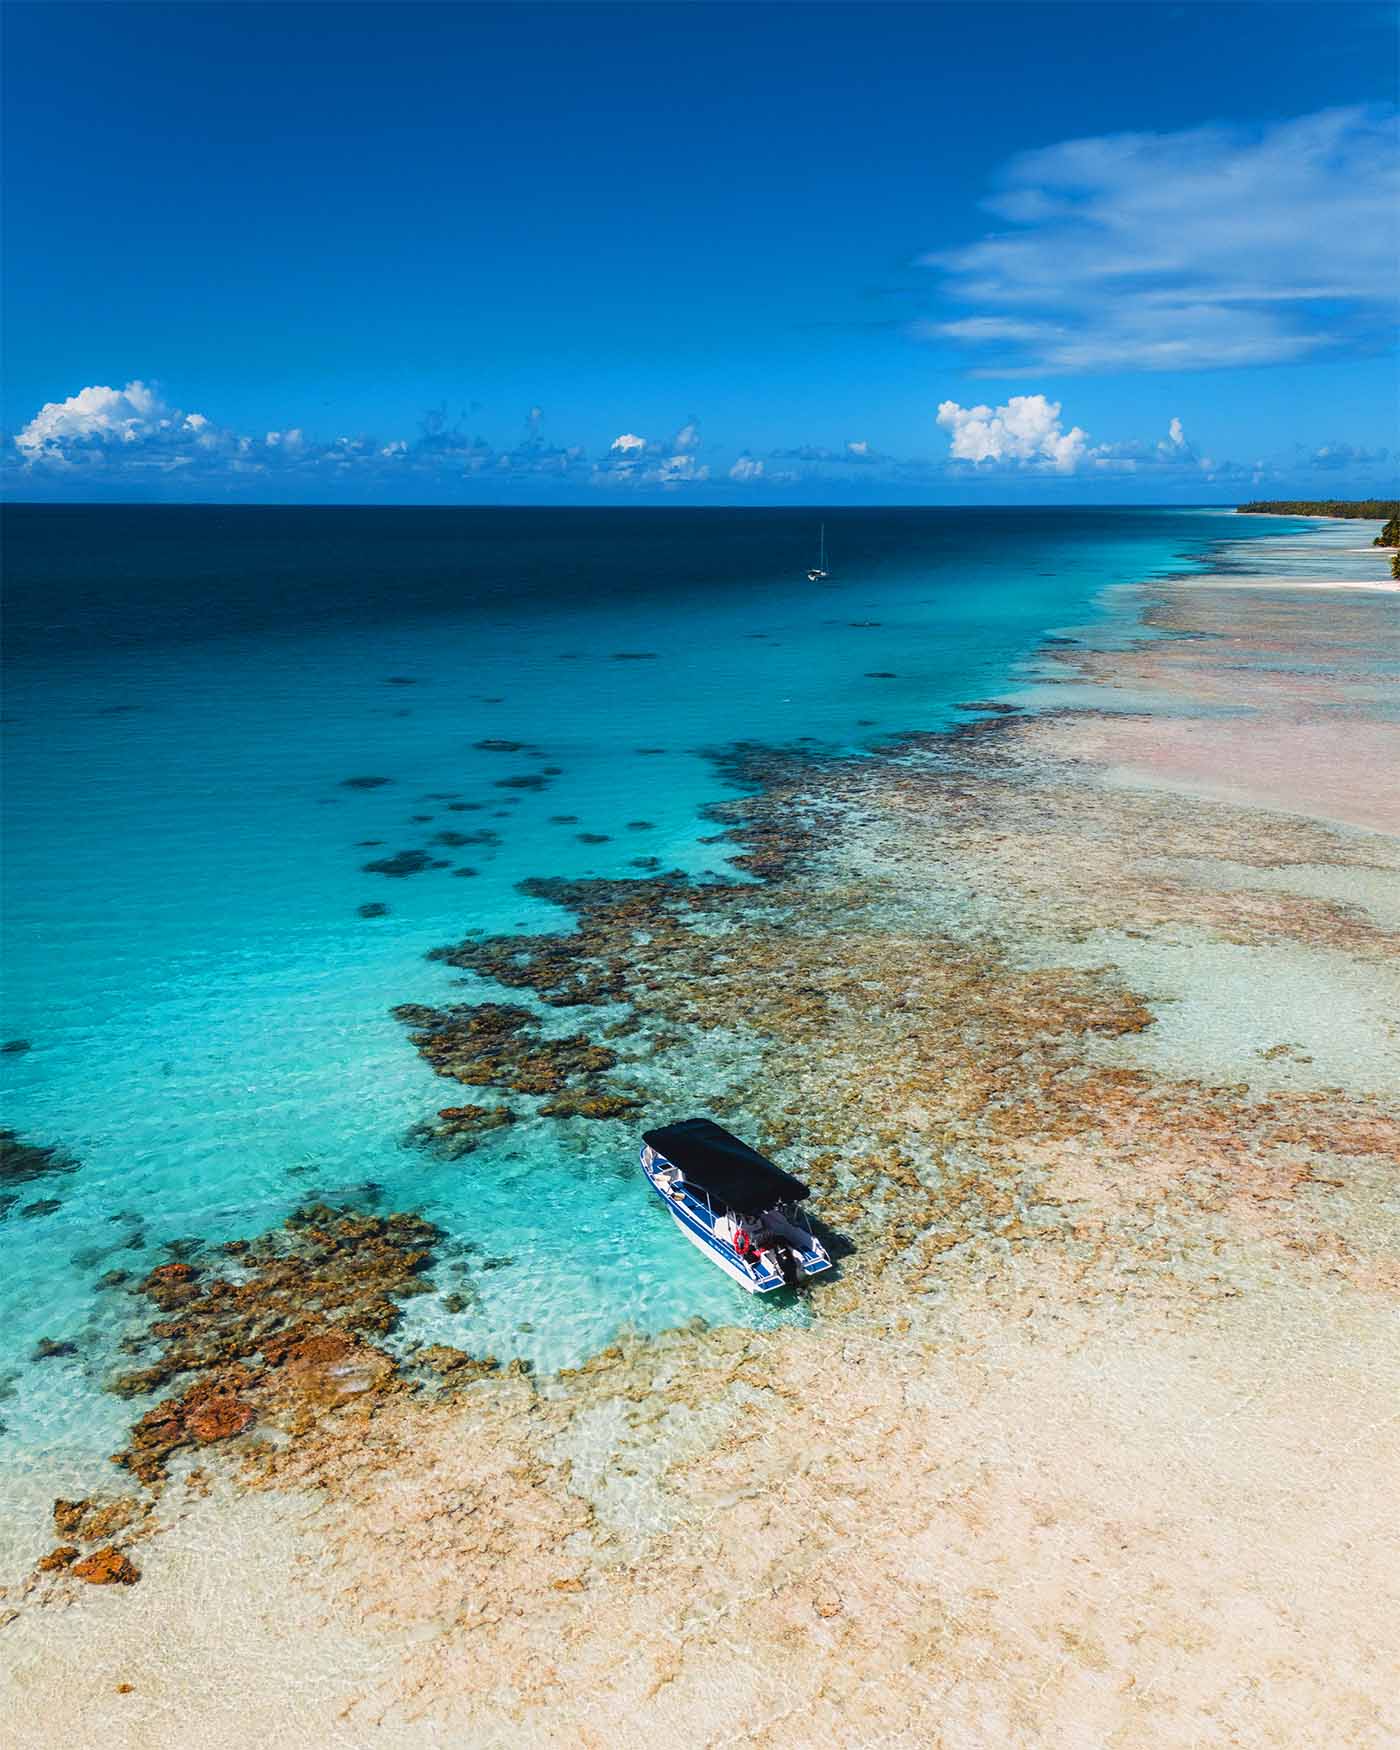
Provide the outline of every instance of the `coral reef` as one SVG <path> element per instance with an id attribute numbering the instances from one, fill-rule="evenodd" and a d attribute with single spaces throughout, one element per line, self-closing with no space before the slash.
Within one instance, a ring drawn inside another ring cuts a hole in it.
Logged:
<path id="1" fill-rule="evenodd" d="M 640 1103 L 631 1091 L 607 1085 L 598 1079 L 618 1064 L 618 1053 L 579 1034 L 549 1038 L 541 1030 L 537 1014 L 519 1005 L 485 1003 L 438 1010 L 420 1005 L 403 1005 L 393 1011 L 396 1019 L 413 1028 L 412 1042 L 437 1073 L 471 1086 L 488 1086 L 523 1095 L 551 1095 L 554 1100 L 540 1110 L 549 1116 L 621 1117 Z M 473 1133 L 511 1121 L 501 1108 L 466 1106 L 441 1110 L 439 1126 L 418 1126 L 414 1139 L 439 1141 L 468 1129 Z M 442 959 L 467 951 L 443 952 Z"/>
<path id="2" fill-rule="evenodd" d="M 52 1175 L 64 1175 L 77 1170 L 78 1162 L 58 1145 L 43 1145 L 27 1142 L 10 1129 L 0 1129 L 0 1220 L 4 1217 L 18 1200 L 18 1193 L 15 1188 Z"/>
<path id="3" fill-rule="evenodd" d="M 114 1380 L 113 1389 L 124 1395 L 144 1395 L 187 1377 L 191 1382 L 147 1411 L 133 1426 L 128 1444 L 113 1459 L 142 1483 L 158 1488 L 176 1451 L 229 1441 L 257 1423 L 292 1430 L 310 1425 L 318 1415 L 385 1387 L 394 1377 L 396 1362 L 372 1340 L 393 1330 L 399 1320 L 398 1300 L 428 1289 L 422 1274 L 440 1233 L 416 1215 L 371 1216 L 315 1204 L 292 1214 L 282 1230 L 252 1242 L 232 1242 L 224 1249 L 234 1268 L 218 1272 L 180 1261 L 155 1268 L 137 1289 L 163 1315 L 150 1324 L 150 1337 L 162 1347 L 158 1361 Z"/>

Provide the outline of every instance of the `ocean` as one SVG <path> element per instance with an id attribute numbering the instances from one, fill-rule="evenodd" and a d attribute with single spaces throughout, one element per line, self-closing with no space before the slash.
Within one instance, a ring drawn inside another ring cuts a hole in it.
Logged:
<path id="1" fill-rule="evenodd" d="M 126 1285 L 190 1249 L 264 1231 L 310 1200 L 422 1211 L 446 1231 L 432 1293 L 409 1301 L 395 1343 L 436 1341 L 549 1369 L 578 1363 L 624 1327 L 806 1318 L 804 1307 L 750 1302 L 673 1232 L 636 1170 L 638 1131 L 697 1110 L 731 1073 L 744 1042 L 717 1036 L 706 1087 L 650 1086 L 655 1106 L 626 1121 L 540 1117 L 537 1099 L 517 1097 L 520 1120 L 455 1161 L 415 1143 L 412 1127 L 474 1092 L 434 1076 L 391 1009 L 500 996 L 426 955 L 470 935 L 559 928 L 565 913 L 519 888 L 529 877 L 625 877 L 676 869 L 696 880 L 739 880 L 706 807 L 733 793 L 720 754 L 738 742 L 799 746 L 815 757 L 875 754 L 888 737 L 972 720 L 975 702 L 1041 685 L 1048 639 L 1110 641 L 1141 635 L 1132 583 L 1203 566 L 1281 528 L 1226 512 L 1137 509 L 842 509 L 825 512 L 830 579 L 809 584 L 819 517 L 808 510 L 550 510 L 12 506 L 5 516 L 6 632 L 3 1086 L 7 1127 L 71 1157 L 71 1170 L 0 1184 L 0 1389 L 9 1474 L 89 1480 L 138 1409 L 104 1389 L 142 1315 Z"/>

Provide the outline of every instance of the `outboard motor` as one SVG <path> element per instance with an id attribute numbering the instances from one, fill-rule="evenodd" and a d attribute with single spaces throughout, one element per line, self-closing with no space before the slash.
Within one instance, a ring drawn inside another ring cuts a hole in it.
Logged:
<path id="1" fill-rule="evenodd" d="M 791 1246 L 784 1246 L 781 1241 L 774 1241 L 772 1252 L 777 1260 L 777 1264 L 784 1288 L 795 1288 L 796 1292 L 801 1293 L 807 1288 L 807 1279 L 802 1273 L 802 1267 L 795 1252 Z"/>

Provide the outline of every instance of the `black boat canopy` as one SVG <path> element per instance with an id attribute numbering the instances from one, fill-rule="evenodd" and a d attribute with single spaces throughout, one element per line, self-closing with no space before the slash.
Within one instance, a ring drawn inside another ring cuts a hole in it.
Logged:
<path id="1" fill-rule="evenodd" d="M 644 1133 L 644 1142 L 679 1169 L 686 1183 L 701 1190 L 729 1210 L 739 1214 L 757 1214 L 777 1203 L 797 1201 L 810 1196 L 809 1188 L 712 1121 L 704 1118 L 693 1118 Z"/>

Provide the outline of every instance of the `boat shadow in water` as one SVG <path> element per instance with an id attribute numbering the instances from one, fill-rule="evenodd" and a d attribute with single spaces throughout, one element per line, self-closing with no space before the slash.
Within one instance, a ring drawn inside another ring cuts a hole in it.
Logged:
<path id="1" fill-rule="evenodd" d="M 850 1237 L 834 1229 L 809 1210 L 807 1214 L 808 1223 L 814 1236 L 821 1242 L 831 1259 L 833 1266 L 832 1278 L 839 1276 L 841 1263 L 856 1253 L 858 1247 Z"/>
<path id="2" fill-rule="evenodd" d="M 807 1223 L 814 1237 L 824 1248 L 830 1259 L 830 1268 L 812 1277 L 804 1277 L 794 1284 L 770 1292 L 767 1297 L 770 1303 L 779 1306 L 816 1300 L 826 1288 L 842 1280 L 844 1261 L 855 1255 L 858 1249 L 854 1241 L 806 1211 Z"/>

